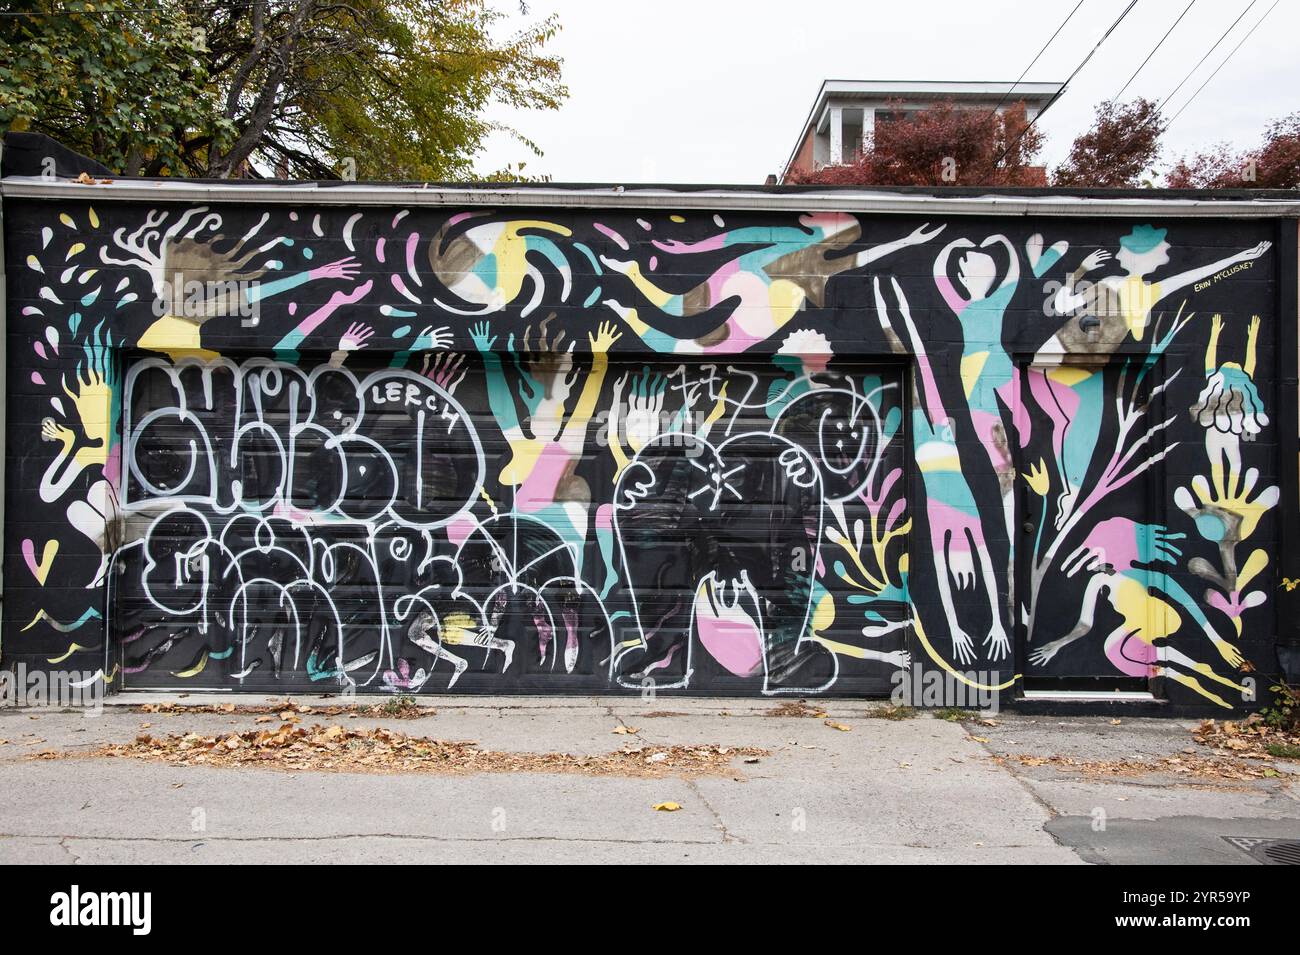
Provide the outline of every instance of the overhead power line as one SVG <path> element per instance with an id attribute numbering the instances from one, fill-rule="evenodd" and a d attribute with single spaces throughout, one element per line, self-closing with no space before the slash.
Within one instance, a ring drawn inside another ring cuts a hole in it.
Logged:
<path id="1" fill-rule="evenodd" d="M 1118 102 L 1123 94 L 1140 73 L 1169 36 L 1194 5 L 1197 0 L 1191 0 L 1188 4 L 1134 72 L 1112 99 Z"/>
<path id="2" fill-rule="evenodd" d="M 1229 53 L 1219 65 L 1174 115 L 1170 119 L 1166 124 L 1166 128 L 1173 123 L 1209 83 L 1271 13 L 1278 4 L 1279 0 L 1274 0 L 1274 2 L 1262 16 Z"/>
<path id="3" fill-rule="evenodd" d="M 1255 4 L 1258 0 L 1249 0 L 1246 6 L 1223 33 L 1198 61 L 1187 73 L 1173 90 L 1162 99 L 1157 110 L 1163 109 L 1165 105 L 1200 67 L 1231 32 Z"/>
<path id="4" fill-rule="evenodd" d="M 1046 50 L 1061 32 L 1081 6 L 1084 0 L 1078 0 L 1074 7 L 1060 24 L 1026 67 L 991 112 L 990 115 L 996 114 L 1007 101 L 1011 94 L 1041 57 Z"/>
<path id="5" fill-rule="evenodd" d="M 1002 161 L 1019 143 L 1037 122 L 1063 94 L 1071 82 L 1094 56 L 1097 51 L 1119 26 L 1136 5 L 1137 0 L 1131 0 L 1107 29 L 1079 64 L 1071 73 L 1061 87 L 1048 101 L 1036 115 L 1004 149 L 994 162 L 981 180 L 981 186 L 987 179 L 989 174 L 996 170 Z"/>
<path id="6" fill-rule="evenodd" d="M 1228 27 L 1216 40 L 1196 64 L 1190 69 L 1173 89 L 1159 103 L 1154 111 L 1147 120 L 1136 127 L 1130 133 L 1114 150 L 1114 154 L 1122 154 L 1127 147 L 1140 135 L 1148 131 L 1152 125 L 1160 123 L 1163 108 L 1176 94 L 1222 42 L 1232 31 L 1255 4 L 1258 0 L 1250 0 L 1241 12 Z M 1179 115 L 1186 108 L 1205 85 L 1204 83 L 1179 110 Z M 1262 18 L 1255 25 L 1250 32 L 1254 30 L 1273 9 L 1271 6 Z M 1215 72 L 1222 67 L 1236 50 L 1234 49 Z M 1173 119 L 1163 124 L 1160 131 L 1166 130 Z M 1212 73 L 1207 82 L 1214 77 Z"/>

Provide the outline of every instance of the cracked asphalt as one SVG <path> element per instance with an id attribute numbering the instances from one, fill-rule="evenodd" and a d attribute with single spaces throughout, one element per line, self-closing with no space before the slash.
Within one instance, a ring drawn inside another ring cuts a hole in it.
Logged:
<path id="1" fill-rule="evenodd" d="M 1300 838 L 1300 765 L 1290 764 L 1277 778 L 1217 782 L 1153 773 L 1123 778 L 1095 778 L 1045 765 L 1023 766 L 1017 755 L 1062 755 L 1085 759 L 1157 759 L 1191 747 L 1190 724 L 1184 721 L 996 715 L 992 725 L 944 721 L 926 713 L 904 720 L 882 719 L 878 702 L 818 700 L 837 730 L 820 718 L 770 716 L 780 701 L 662 698 L 422 698 L 436 714 L 407 720 L 305 714 L 304 722 L 382 725 L 413 735 L 474 740 L 489 750 L 600 754 L 637 739 L 647 744 L 711 744 L 764 747 L 772 754 L 718 776 L 648 778 L 535 773 L 381 774 L 185 766 L 118 758 L 33 759 L 31 754 L 51 750 L 77 755 L 106 742 L 127 742 L 141 732 L 217 734 L 256 727 L 255 714 L 141 713 L 134 708 L 146 702 L 257 704 L 257 697 L 133 695 L 116 698 L 98 714 L 0 709 L 0 863 L 438 862 L 1191 863 L 1257 864 L 1224 837 Z M 678 812 L 654 811 L 654 804 L 679 802 Z M 295 703 L 327 705 L 338 700 L 295 698 Z M 637 732 L 615 735 L 619 724 Z"/>

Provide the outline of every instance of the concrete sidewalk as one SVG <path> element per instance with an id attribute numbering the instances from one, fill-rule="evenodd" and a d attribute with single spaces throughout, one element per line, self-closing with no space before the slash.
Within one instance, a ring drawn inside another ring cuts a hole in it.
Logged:
<path id="1" fill-rule="evenodd" d="M 477 742 L 483 750 L 604 754 L 632 742 L 762 747 L 772 753 L 752 764 L 736 760 L 725 774 L 692 778 L 643 778 L 524 772 L 469 775 L 387 774 L 186 766 L 119 758 L 30 758 L 41 751 L 75 754 L 108 742 L 194 731 L 208 736 L 264 727 L 253 713 L 141 713 L 146 702 L 256 705 L 256 696 L 119 695 L 97 718 L 74 712 L 0 710 L 0 862 L 774 862 L 968 863 L 1189 862 L 1254 863 L 1224 836 L 1300 837 L 1299 777 L 1286 768 L 1275 778 L 1220 784 L 1153 773 L 1111 780 L 1062 771 L 1051 765 L 1024 766 L 1018 756 L 1059 754 L 1091 759 L 1160 757 L 1193 745 L 1185 721 L 996 716 L 993 724 L 948 722 L 927 714 L 899 720 L 881 718 L 882 704 L 840 700 L 814 701 L 827 717 L 772 716 L 780 700 L 496 697 L 420 699 L 437 713 L 414 719 L 303 715 L 303 722 L 340 723 L 351 729 L 381 725 L 410 735 Z M 303 697 L 293 703 L 320 707 L 340 700 Z M 678 812 L 653 811 L 665 800 L 681 804 Z"/>

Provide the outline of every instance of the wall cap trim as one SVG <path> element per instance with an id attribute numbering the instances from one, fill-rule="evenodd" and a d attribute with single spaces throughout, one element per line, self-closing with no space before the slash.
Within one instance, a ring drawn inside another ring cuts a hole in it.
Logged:
<path id="1" fill-rule="evenodd" d="M 363 206 L 530 207 L 589 209 L 648 209 L 722 211 L 842 212 L 858 214 L 1136 217 L 1300 218 L 1300 196 L 1273 193 L 1268 196 L 1217 198 L 1166 193 L 1152 197 L 1045 194 L 1041 195 L 977 193 L 947 195 L 859 189 L 801 189 L 797 191 L 770 191 L 747 187 L 585 186 L 525 185 L 521 186 L 283 182 L 242 181 L 237 184 L 182 180 L 115 180 L 87 185 L 73 180 L 42 177 L 7 177 L 0 181 L 0 196 L 10 199 L 117 201 L 294 204 Z"/>

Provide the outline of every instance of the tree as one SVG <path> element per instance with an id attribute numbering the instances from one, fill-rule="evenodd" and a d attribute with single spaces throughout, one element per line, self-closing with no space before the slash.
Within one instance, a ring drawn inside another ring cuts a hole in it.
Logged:
<path id="1" fill-rule="evenodd" d="M 139 70 L 132 64 L 51 85 L 37 59 L 11 77 L 33 92 L 0 116 L 1 123 L 25 116 L 32 129 L 47 133 L 128 174 L 227 177 L 278 175 L 309 178 L 456 179 L 471 175 L 473 158 L 490 132 L 505 130 L 536 154 L 534 144 L 482 114 L 494 103 L 520 108 L 557 108 L 568 93 L 560 79 L 560 61 L 543 50 L 560 28 L 554 16 L 530 24 L 501 41 L 495 36 L 505 15 L 482 0 L 221 0 L 154 0 L 148 9 L 135 0 L 108 0 L 102 3 L 32 4 L 50 15 L 17 18 L 4 44 L 40 41 L 49 33 L 82 31 L 82 46 L 93 47 L 123 25 L 136 45 L 162 60 L 155 46 L 160 29 L 144 30 L 139 24 L 151 16 L 169 25 L 186 44 L 165 47 L 174 72 L 192 80 L 191 86 L 174 87 L 145 70 L 152 97 L 168 101 L 172 109 L 158 124 L 126 123 L 113 129 L 109 144 L 95 138 L 100 107 L 120 81 L 117 74 Z"/>
<path id="2" fill-rule="evenodd" d="M 1149 183 L 1154 174 L 1152 168 L 1159 154 L 1161 137 L 1165 127 L 1157 106 L 1153 101 L 1140 98 L 1129 102 L 1104 101 L 1096 106 L 1093 126 L 1075 139 L 1065 162 L 1054 170 L 1052 181 L 1054 187 L 1135 188 Z"/>
<path id="3" fill-rule="evenodd" d="M 66 3 L 12 3 L 0 23 L 0 129 L 41 131 L 115 169 L 141 173 L 147 163 L 176 168 L 183 161 L 183 143 L 176 138 L 175 130 L 206 129 L 219 138 L 230 131 L 219 119 L 203 60 L 195 55 L 196 35 L 185 15 L 174 5 L 143 6 L 136 0 L 94 3 L 72 0 Z"/>
<path id="4" fill-rule="evenodd" d="M 1226 143 L 1178 160 L 1166 176 L 1166 184 L 1173 188 L 1267 188 L 1292 189 L 1300 187 L 1300 111 L 1273 122 L 1267 127 L 1262 143 L 1254 149 L 1235 154 Z"/>
<path id="5" fill-rule="evenodd" d="M 904 103 L 892 102 L 885 114 L 878 119 L 872 139 L 853 162 L 822 167 L 810 173 L 790 172 L 788 182 L 829 185 L 1045 185 L 1042 168 L 1031 164 L 1043 141 L 1037 129 L 1028 125 L 1023 101 L 1011 105 L 1004 111 L 960 108 L 948 101 L 903 116 Z"/>

